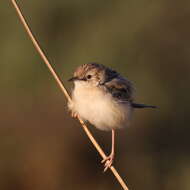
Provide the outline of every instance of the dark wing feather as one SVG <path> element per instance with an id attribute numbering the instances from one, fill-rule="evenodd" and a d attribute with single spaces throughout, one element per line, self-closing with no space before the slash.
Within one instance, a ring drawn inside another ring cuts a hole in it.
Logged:
<path id="1" fill-rule="evenodd" d="M 132 102 L 133 100 L 133 87 L 132 83 L 128 80 L 120 76 L 116 76 L 118 77 L 114 78 L 111 80 L 105 83 L 104 84 L 104 85 L 109 93 L 111 93 L 114 98 L 118 101 L 125 101 Z"/>

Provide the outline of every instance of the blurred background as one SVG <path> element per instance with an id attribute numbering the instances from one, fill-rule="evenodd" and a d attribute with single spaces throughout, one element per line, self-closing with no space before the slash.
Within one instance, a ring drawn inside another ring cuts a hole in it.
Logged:
<path id="1" fill-rule="evenodd" d="M 69 90 L 73 87 L 67 81 L 76 67 L 82 64 L 92 62 L 99 62 L 116 70 L 134 82 L 136 89 L 136 101 L 159 106 L 159 110 L 136 110 L 130 128 L 118 131 L 116 138 L 116 151 L 115 166 L 127 182 L 130 189 L 137 190 L 176 190 L 181 189 L 190 190 L 190 168 L 189 135 L 190 131 L 189 124 L 190 120 L 189 113 L 190 108 L 189 104 L 190 90 L 189 86 L 190 78 L 190 0 L 130 0 L 126 1 L 120 0 L 99 1 L 95 0 L 68 0 L 58 1 L 35 0 L 18 2 L 31 28 L 49 59 Z M 0 38 L 0 171 L 0 190 L 71 190 L 75 189 L 88 190 L 122 189 L 109 170 L 104 174 L 100 156 L 92 145 L 77 121 L 71 118 L 67 110 L 67 103 L 65 98 L 31 43 L 22 26 L 10 1 L 2 1 L 0 8 L 0 19 L 1 23 Z M 105 151 L 109 154 L 111 146 L 111 133 L 99 131 L 89 125 L 92 132 Z"/>

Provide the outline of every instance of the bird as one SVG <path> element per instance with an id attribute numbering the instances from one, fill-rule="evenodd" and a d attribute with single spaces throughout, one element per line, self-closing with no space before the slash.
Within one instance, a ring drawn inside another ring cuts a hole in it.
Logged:
<path id="1" fill-rule="evenodd" d="M 112 132 L 112 140 L 111 153 L 107 157 L 101 161 L 104 163 L 104 172 L 110 167 L 112 166 L 114 160 L 115 154 L 115 131 L 118 129 L 128 127 L 130 123 L 132 113 L 135 108 L 156 108 L 156 106 L 149 105 L 137 103 L 134 102 L 134 86 L 132 82 L 128 78 L 124 77 L 116 71 L 108 67 L 98 63 L 88 63 L 80 65 L 76 69 L 72 77 L 67 81 L 73 82 L 74 86 L 72 90 L 71 97 L 72 101 L 68 102 L 68 109 L 70 110 L 73 117 L 80 117 L 84 121 L 86 121 L 93 125 L 98 129 Z"/>

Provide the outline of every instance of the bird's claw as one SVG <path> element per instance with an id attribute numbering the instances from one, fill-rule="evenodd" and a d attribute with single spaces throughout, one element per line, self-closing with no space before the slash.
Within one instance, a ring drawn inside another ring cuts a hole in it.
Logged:
<path id="1" fill-rule="evenodd" d="M 78 114 L 75 112 L 71 112 L 71 117 L 76 118 L 78 117 Z"/>
<path id="2" fill-rule="evenodd" d="M 105 163 L 104 166 L 105 167 L 103 172 L 104 172 L 109 168 L 112 166 L 114 158 L 114 154 L 111 154 L 105 158 L 101 161 L 101 163 Z"/>

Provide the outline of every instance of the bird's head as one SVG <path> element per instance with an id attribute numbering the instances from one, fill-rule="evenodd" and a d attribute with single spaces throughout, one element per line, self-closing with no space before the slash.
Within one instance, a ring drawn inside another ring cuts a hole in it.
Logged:
<path id="1" fill-rule="evenodd" d="M 96 86 L 102 83 L 106 80 L 106 67 L 100 64 L 94 63 L 87 63 L 89 64 L 84 64 L 78 67 L 77 68 L 74 73 L 73 77 L 68 80 L 71 81 L 75 83 L 83 83 L 83 84 Z"/>

